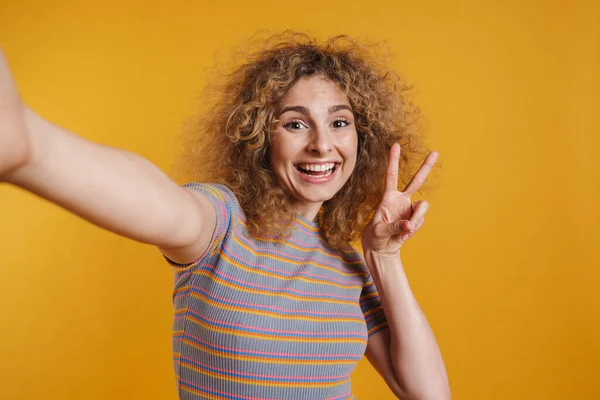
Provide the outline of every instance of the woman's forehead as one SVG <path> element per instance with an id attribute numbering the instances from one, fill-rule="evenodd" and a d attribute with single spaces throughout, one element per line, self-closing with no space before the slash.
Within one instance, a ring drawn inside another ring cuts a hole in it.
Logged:
<path id="1" fill-rule="evenodd" d="M 316 75 L 301 78 L 293 85 L 282 99 L 278 105 L 278 110 L 280 111 L 288 107 L 298 106 L 309 107 L 322 107 L 329 108 L 333 106 L 342 105 L 350 106 L 348 97 L 338 84 L 320 75 Z"/>

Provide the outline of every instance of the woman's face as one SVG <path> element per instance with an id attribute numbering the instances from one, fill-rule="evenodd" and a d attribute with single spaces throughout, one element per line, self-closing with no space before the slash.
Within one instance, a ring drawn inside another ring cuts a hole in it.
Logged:
<path id="1" fill-rule="evenodd" d="M 358 140 L 353 113 L 348 98 L 338 85 L 318 75 L 301 78 L 289 91 L 277 109 L 278 126 L 272 136 L 270 151 L 270 165 L 280 183 L 292 196 L 294 205 L 298 213 L 311 220 L 315 217 L 323 202 L 331 198 L 340 190 L 350 177 L 356 164 Z"/>

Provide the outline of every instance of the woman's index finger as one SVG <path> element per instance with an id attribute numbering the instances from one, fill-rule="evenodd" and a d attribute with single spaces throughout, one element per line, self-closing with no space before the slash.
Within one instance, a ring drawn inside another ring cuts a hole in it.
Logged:
<path id="1" fill-rule="evenodd" d="M 399 143 L 394 143 L 391 148 L 390 151 L 387 170 L 386 173 L 385 192 L 393 191 L 397 191 L 398 181 L 398 174 L 400 153 L 401 149 Z"/>

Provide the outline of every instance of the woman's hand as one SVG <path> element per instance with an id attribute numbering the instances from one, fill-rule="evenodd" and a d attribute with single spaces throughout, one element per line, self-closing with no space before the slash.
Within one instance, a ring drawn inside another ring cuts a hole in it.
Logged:
<path id="1" fill-rule="evenodd" d="M 391 147 L 384 192 L 382 200 L 372 219 L 363 233 L 362 238 L 363 252 L 376 252 L 382 254 L 397 255 L 404 242 L 420 228 L 424 222 L 424 215 L 430 205 L 425 201 L 412 202 L 410 197 L 417 191 L 424 182 L 439 156 L 438 152 L 432 152 L 428 155 L 420 169 L 413 177 L 405 190 L 401 192 L 397 190 L 398 174 L 398 167 L 400 155 L 400 145 L 396 143 Z"/>
<path id="2" fill-rule="evenodd" d="M 25 164 L 29 160 L 31 152 L 31 147 L 26 127 L 25 116 L 25 106 L 22 102 L 10 73 L 3 51 L 0 48 L 0 181 L 4 181 L 8 173 L 18 167 Z"/>

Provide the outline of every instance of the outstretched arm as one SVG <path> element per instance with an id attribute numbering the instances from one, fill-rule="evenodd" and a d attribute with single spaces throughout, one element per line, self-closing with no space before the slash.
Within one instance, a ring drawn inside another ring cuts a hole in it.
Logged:
<path id="1" fill-rule="evenodd" d="M 170 258 L 179 263 L 191 262 L 202 254 L 208 245 L 215 223 L 215 212 L 208 199 L 199 193 L 180 187 L 151 162 L 131 152 L 94 143 L 78 136 L 45 120 L 22 103 L 10 74 L 4 55 L 0 50 L 0 180 L 16 185 L 50 201 L 105 229 L 134 240 L 158 246 Z"/>

